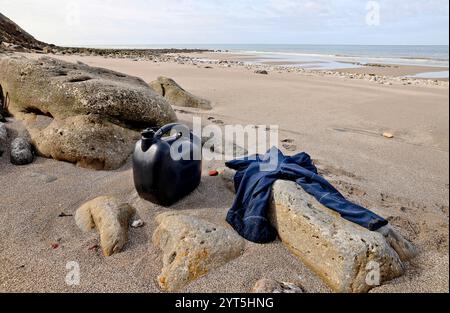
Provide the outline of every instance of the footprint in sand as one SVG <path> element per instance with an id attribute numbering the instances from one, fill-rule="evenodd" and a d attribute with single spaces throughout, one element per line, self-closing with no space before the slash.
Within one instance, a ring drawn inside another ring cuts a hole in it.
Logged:
<path id="1" fill-rule="evenodd" d="M 219 125 L 224 125 L 225 123 L 221 120 L 213 120 L 212 122 Z"/>

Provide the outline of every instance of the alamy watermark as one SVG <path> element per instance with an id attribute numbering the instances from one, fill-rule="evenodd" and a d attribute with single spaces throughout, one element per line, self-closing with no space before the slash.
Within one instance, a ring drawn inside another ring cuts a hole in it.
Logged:
<path id="1" fill-rule="evenodd" d="M 169 134 L 171 139 L 170 150 L 170 155 L 173 160 L 204 160 L 208 161 L 221 160 L 231 160 L 236 158 L 245 156 L 247 160 L 256 160 L 258 154 L 261 160 L 260 165 L 261 171 L 271 171 L 277 168 L 278 162 L 278 148 L 278 141 L 279 137 L 278 133 L 279 129 L 278 125 L 225 125 L 223 128 L 214 124 L 210 124 L 203 127 L 201 118 L 194 117 L 192 130 L 181 124 L 176 124 L 171 128 Z"/>
<path id="2" fill-rule="evenodd" d="M 366 24 L 369 26 L 379 26 L 381 23 L 381 6 L 379 2 L 377 1 L 368 1 L 366 4 L 366 8 L 367 12 L 366 17 Z"/>
<path id="3" fill-rule="evenodd" d="M 66 263 L 66 270 L 68 270 L 67 275 L 66 273 L 65 281 L 68 286 L 76 286 L 80 285 L 80 266 L 78 262 L 74 261 L 70 261 Z"/>

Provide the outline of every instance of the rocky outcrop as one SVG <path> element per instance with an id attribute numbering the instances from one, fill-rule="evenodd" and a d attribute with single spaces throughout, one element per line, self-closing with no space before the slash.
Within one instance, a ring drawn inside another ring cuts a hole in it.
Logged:
<path id="1" fill-rule="evenodd" d="M 269 213 L 269 217 L 271 222 L 277 230 L 281 240 L 300 260 L 328 284 L 335 292 L 367 292 L 372 288 L 392 279 L 401 276 L 404 272 L 403 262 L 415 256 L 417 252 L 413 245 L 406 240 L 388 225 L 377 232 L 372 232 L 355 224 L 343 219 L 336 213 L 322 205 L 294 182 L 278 180 L 273 187 L 273 197 Z M 226 169 L 223 175 L 228 187 L 232 185 L 231 181 L 234 176 L 234 171 Z"/>
<path id="2" fill-rule="evenodd" d="M 5 48 L 15 47 L 25 49 L 43 50 L 42 49 L 46 44 L 37 40 L 32 36 L 4 15 L 0 13 L 0 46 L 3 46 Z"/>
<path id="3" fill-rule="evenodd" d="M 135 142 L 139 137 L 139 133 L 116 125 L 106 120 L 101 119 L 98 115 L 79 115 L 60 120 L 54 120 L 49 126 L 42 130 L 36 130 L 32 129 L 30 132 L 33 143 L 39 155 L 57 160 L 61 160 L 73 163 L 81 167 L 99 170 L 106 170 L 117 169 L 127 160 L 128 156 L 132 153 Z"/>
<path id="4" fill-rule="evenodd" d="M 253 293 L 303 293 L 303 289 L 299 286 L 293 283 L 281 282 L 271 279 L 262 279 L 258 281 L 257 281 L 251 291 Z"/>
<path id="5" fill-rule="evenodd" d="M 152 89 L 156 92 L 162 96 L 173 105 L 183 107 L 189 107 L 203 109 L 208 110 L 212 109 L 210 101 L 200 98 L 190 93 L 185 90 L 178 84 L 172 79 L 164 77 L 158 77 L 157 81 L 154 81 L 149 84 Z"/>
<path id="6" fill-rule="evenodd" d="M 135 131 L 152 126 L 159 126 L 176 121 L 176 116 L 170 104 L 162 97 L 157 94 L 141 79 L 105 69 L 90 67 L 82 63 L 74 64 L 46 57 L 35 60 L 18 57 L 0 58 L 0 81 L 4 94 L 8 94 L 8 111 L 16 117 L 26 119 L 30 115 L 46 116 L 55 119 L 46 129 L 28 127 L 37 151 L 44 156 L 74 163 L 84 167 L 99 169 L 118 169 L 131 153 L 134 142 L 137 138 Z"/>
<path id="7" fill-rule="evenodd" d="M 158 283 L 161 288 L 166 291 L 177 291 L 181 289 L 190 282 L 206 274 L 210 271 L 221 266 L 240 255 L 243 251 L 246 242 L 231 229 L 225 228 L 191 216 L 182 215 L 175 213 L 163 213 L 157 217 L 158 227 L 153 235 L 153 241 L 154 245 L 160 247 L 163 252 L 163 268 L 161 273 L 158 277 Z"/>
<path id="8" fill-rule="evenodd" d="M 128 230 L 131 217 L 135 214 L 135 209 L 127 204 L 121 203 L 113 197 L 103 196 L 105 197 L 99 197 L 86 203 L 79 208 L 75 215 L 75 219 L 76 223 L 81 230 L 87 232 L 95 228 L 97 229 L 100 235 L 100 242 L 103 253 L 106 256 L 110 256 L 121 251 L 128 239 Z"/>
<path id="9" fill-rule="evenodd" d="M 11 144 L 10 155 L 10 160 L 12 164 L 17 165 L 25 165 L 29 164 L 33 162 L 34 156 L 32 147 L 30 143 L 27 139 L 22 137 L 17 137 L 19 138 L 14 139 Z"/>

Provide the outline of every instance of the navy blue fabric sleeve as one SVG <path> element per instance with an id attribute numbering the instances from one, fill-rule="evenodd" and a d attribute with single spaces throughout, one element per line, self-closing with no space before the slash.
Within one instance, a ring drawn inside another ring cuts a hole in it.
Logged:
<path id="1" fill-rule="evenodd" d="M 277 148 L 273 148 L 264 156 L 254 156 L 231 161 L 226 163 L 227 167 L 237 170 L 234 180 L 236 192 L 236 197 L 232 207 L 227 214 L 227 220 L 240 235 L 253 242 L 264 243 L 276 240 L 276 231 L 270 223 L 267 214 L 270 204 L 272 184 L 277 180 L 281 179 L 294 181 L 323 205 L 339 213 L 341 217 L 357 224 L 370 230 L 376 230 L 388 223 L 385 219 L 362 207 L 349 201 L 327 181 L 320 176 L 309 155 L 303 152 L 292 157 L 286 157 Z M 271 171 L 261 171 L 261 164 L 274 161 L 274 154 L 276 158 L 276 165 Z"/>

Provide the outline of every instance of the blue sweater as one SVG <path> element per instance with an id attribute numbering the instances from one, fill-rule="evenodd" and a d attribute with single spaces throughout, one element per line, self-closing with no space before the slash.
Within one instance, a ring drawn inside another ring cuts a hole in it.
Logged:
<path id="1" fill-rule="evenodd" d="M 345 219 L 373 231 L 388 224 L 386 220 L 371 211 L 349 201 L 327 181 L 320 176 L 309 155 L 304 152 L 291 157 L 283 155 L 281 151 L 274 147 L 263 156 L 259 155 L 248 157 L 227 162 L 226 166 L 237 171 L 234 180 L 236 195 L 234 203 L 227 216 L 227 222 L 242 236 L 250 241 L 258 243 L 267 243 L 276 239 L 277 233 L 267 217 L 267 210 L 270 205 L 271 189 L 277 179 L 294 181 L 323 205 L 337 212 Z"/>

